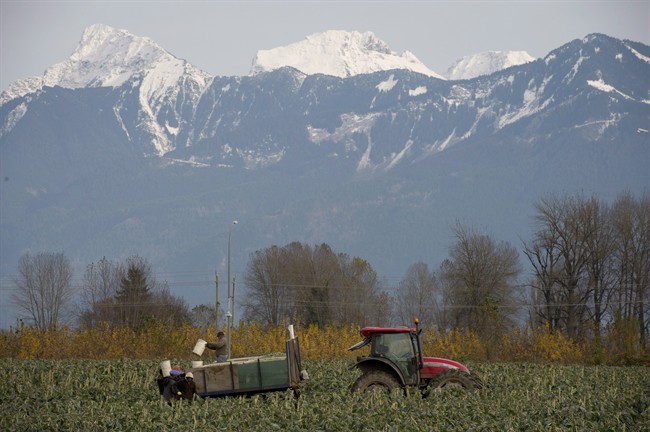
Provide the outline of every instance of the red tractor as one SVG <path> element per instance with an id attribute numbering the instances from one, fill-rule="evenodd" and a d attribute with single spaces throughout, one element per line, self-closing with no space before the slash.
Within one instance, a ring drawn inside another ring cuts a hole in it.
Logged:
<path id="1" fill-rule="evenodd" d="M 366 327 L 361 329 L 362 341 L 349 348 L 351 352 L 370 344 L 371 348 L 369 356 L 363 357 L 358 357 L 355 366 L 362 371 L 362 375 L 356 380 L 351 389 L 354 392 L 365 392 L 371 390 L 379 390 L 390 391 L 396 388 L 404 388 L 408 386 L 414 386 L 422 390 L 426 393 L 433 389 L 449 387 L 457 387 L 482 389 L 483 385 L 480 379 L 465 366 L 455 361 L 442 358 L 428 357 L 423 357 L 421 350 L 419 321 L 415 319 L 415 328 L 396 328 Z"/>

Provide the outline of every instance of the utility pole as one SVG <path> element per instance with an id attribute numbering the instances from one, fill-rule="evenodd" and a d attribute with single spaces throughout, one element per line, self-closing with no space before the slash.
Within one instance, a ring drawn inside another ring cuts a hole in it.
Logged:
<path id="1" fill-rule="evenodd" d="M 220 309 L 219 294 L 218 274 L 215 270 L 215 277 L 216 297 L 215 324 L 215 336 L 218 331 L 219 327 L 219 307 Z"/>
<path id="2" fill-rule="evenodd" d="M 236 277 L 236 273 L 233 277 L 232 286 L 232 323 L 231 323 L 234 329 L 235 315 L 235 295 Z"/>

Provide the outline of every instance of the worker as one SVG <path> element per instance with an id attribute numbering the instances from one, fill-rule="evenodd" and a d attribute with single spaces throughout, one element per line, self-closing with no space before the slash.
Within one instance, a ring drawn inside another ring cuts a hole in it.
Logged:
<path id="1" fill-rule="evenodd" d="M 223 332 L 219 331 L 217 334 L 217 341 L 214 343 L 207 343 L 206 348 L 210 349 L 215 350 L 216 360 L 218 362 L 224 362 L 228 360 L 227 349 L 227 341 Z"/>
<path id="2" fill-rule="evenodd" d="M 170 405 L 172 404 L 172 401 L 179 400 L 183 394 L 178 386 L 179 381 L 184 374 L 180 370 L 171 369 L 169 376 L 163 376 L 161 370 L 157 380 L 158 387 L 161 395 L 166 402 Z"/>
<path id="3" fill-rule="evenodd" d="M 160 395 L 162 396 L 164 392 L 165 387 L 167 383 L 167 378 L 170 378 L 169 375 L 166 378 L 163 374 L 162 369 L 159 369 L 157 378 L 156 379 Z"/>
<path id="4" fill-rule="evenodd" d="M 196 389 L 196 385 L 194 381 L 193 372 L 186 372 L 184 378 L 177 382 L 177 386 L 178 390 L 182 393 L 181 397 L 186 400 L 187 400 L 191 403 L 193 400 L 195 395 L 197 394 Z"/>

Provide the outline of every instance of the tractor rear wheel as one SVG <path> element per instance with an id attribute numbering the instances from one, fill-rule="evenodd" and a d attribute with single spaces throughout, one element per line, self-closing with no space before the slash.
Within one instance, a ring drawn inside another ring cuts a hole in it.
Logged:
<path id="1" fill-rule="evenodd" d="M 387 372 L 379 370 L 374 370 L 363 374 L 356 380 L 351 389 L 352 392 L 358 392 L 362 393 L 374 391 L 378 391 L 386 393 L 390 393 L 392 390 L 400 387 L 399 381 L 391 374 Z"/>
<path id="2" fill-rule="evenodd" d="M 482 384 L 480 380 L 469 373 L 460 370 L 450 369 L 441 372 L 435 377 L 431 381 L 428 386 L 430 390 L 438 390 L 454 388 L 477 389 L 482 389 Z"/>

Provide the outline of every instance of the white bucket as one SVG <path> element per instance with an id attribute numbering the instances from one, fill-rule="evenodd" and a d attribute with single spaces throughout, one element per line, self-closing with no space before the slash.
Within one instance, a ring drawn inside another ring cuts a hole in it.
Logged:
<path id="1" fill-rule="evenodd" d="M 192 368 L 198 368 L 203 366 L 203 361 L 192 361 Z"/>
<path id="2" fill-rule="evenodd" d="M 170 376 L 171 367 L 171 363 L 170 360 L 166 360 L 162 362 L 161 361 L 160 367 L 163 377 L 167 377 Z"/>
<path id="3" fill-rule="evenodd" d="M 202 339 L 198 339 L 198 340 L 193 350 L 193 353 L 198 354 L 196 355 L 201 356 L 203 353 L 205 349 L 207 343 L 206 341 Z"/>

